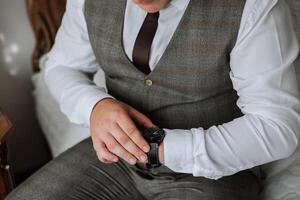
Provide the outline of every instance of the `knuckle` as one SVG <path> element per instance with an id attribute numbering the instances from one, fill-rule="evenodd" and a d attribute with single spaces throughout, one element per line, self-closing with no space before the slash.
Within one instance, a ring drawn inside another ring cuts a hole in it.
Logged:
<path id="1" fill-rule="evenodd" d="M 138 131 L 137 130 L 135 127 L 129 127 L 127 130 L 127 132 L 128 136 L 132 137 L 136 135 Z"/>
<path id="2" fill-rule="evenodd" d="M 112 120 L 106 119 L 99 121 L 98 134 L 99 136 L 103 135 L 100 133 L 107 132 L 105 131 L 109 130 L 110 126 L 109 128 L 111 121 Z"/>
<path id="3" fill-rule="evenodd" d="M 130 139 L 126 136 L 121 136 L 120 139 L 120 143 L 124 146 L 126 146 L 130 144 Z"/>
<path id="4" fill-rule="evenodd" d="M 111 114 L 111 115 L 114 119 L 118 119 L 124 114 L 124 110 L 120 108 L 116 108 L 118 109 L 114 109 Z"/>
<path id="5" fill-rule="evenodd" d="M 111 151 L 116 149 L 117 147 L 117 143 L 113 141 L 111 141 L 106 144 L 108 149 Z"/>

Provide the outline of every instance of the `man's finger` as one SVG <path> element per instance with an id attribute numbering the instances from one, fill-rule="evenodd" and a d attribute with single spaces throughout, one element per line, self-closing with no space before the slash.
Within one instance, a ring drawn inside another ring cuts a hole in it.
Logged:
<path id="1" fill-rule="evenodd" d="M 146 162 L 147 158 L 146 154 L 134 143 L 131 139 L 120 127 L 117 123 L 114 123 L 113 127 L 112 128 L 111 133 L 116 140 L 130 153 L 136 157 L 140 162 Z"/>
<path id="2" fill-rule="evenodd" d="M 110 164 L 114 163 L 114 162 L 104 159 L 101 155 L 97 154 L 98 160 L 103 163 L 106 164 Z"/>
<path id="3" fill-rule="evenodd" d="M 118 124 L 121 128 L 129 137 L 137 146 L 145 152 L 148 152 L 150 148 L 149 145 L 140 132 L 129 115 L 122 115 L 119 120 L 118 123 Z"/>
<path id="4" fill-rule="evenodd" d="M 99 151 L 98 152 L 102 155 L 103 159 L 111 162 L 117 162 L 119 160 L 118 157 L 109 151 L 104 143 L 101 142 L 100 145 L 99 149 L 98 149 Z"/>
<path id="5" fill-rule="evenodd" d="M 105 161 L 105 163 L 109 162 L 113 163 L 111 162 L 117 162 L 119 160 L 117 156 L 108 151 L 108 149 L 107 149 L 105 144 L 103 143 L 105 142 L 103 142 L 98 139 L 94 139 L 93 142 L 93 146 L 97 154 L 98 158 L 102 158 L 98 160 L 103 161 Z"/>
<path id="6" fill-rule="evenodd" d="M 119 144 L 113 136 L 107 133 L 104 134 L 106 134 L 104 138 L 105 138 L 105 140 L 104 142 L 107 148 L 110 152 L 123 159 L 132 165 L 136 164 L 137 160 L 134 156 L 130 153 L 120 144 Z"/>

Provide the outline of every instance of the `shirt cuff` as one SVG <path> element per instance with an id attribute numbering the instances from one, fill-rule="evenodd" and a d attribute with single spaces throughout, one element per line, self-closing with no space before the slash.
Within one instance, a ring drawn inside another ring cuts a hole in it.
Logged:
<path id="1" fill-rule="evenodd" d="M 175 129 L 169 130 L 171 129 L 164 129 L 166 134 L 164 140 L 164 165 L 170 169 L 176 172 L 181 173 L 185 173 L 192 174 L 193 172 L 193 165 L 194 161 L 193 156 L 193 136 L 191 131 L 189 130 Z"/>

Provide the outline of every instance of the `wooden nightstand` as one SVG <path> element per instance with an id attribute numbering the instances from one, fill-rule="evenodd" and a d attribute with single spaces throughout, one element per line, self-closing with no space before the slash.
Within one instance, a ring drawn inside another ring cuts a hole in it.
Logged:
<path id="1" fill-rule="evenodd" d="M 0 200 L 4 199 L 7 194 L 13 189 L 15 185 L 12 171 L 10 165 L 8 164 L 7 157 L 7 148 L 6 139 L 12 128 L 12 125 L 5 115 L 0 111 Z"/>

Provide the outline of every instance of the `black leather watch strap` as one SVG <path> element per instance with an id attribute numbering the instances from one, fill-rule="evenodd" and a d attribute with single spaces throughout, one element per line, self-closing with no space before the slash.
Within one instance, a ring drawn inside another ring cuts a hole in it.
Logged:
<path id="1" fill-rule="evenodd" d="M 159 160 L 159 147 L 165 136 L 165 134 L 164 130 L 159 128 L 160 127 L 155 127 L 151 128 L 143 129 L 142 132 L 143 136 L 149 144 L 150 146 L 150 150 L 147 154 L 148 158 L 148 162 L 145 166 L 149 169 L 154 168 L 161 166 L 161 164 Z"/>
<path id="2" fill-rule="evenodd" d="M 159 147 L 158 143 L 151 143 L 149 144 L 150 146 L 150 151 L 146 154 L 148 154 L 149 163 L 148 161 L 147 166 L 149 168 L 155 168 L 160 166 L 161 165 L 159 159 Z"/>

